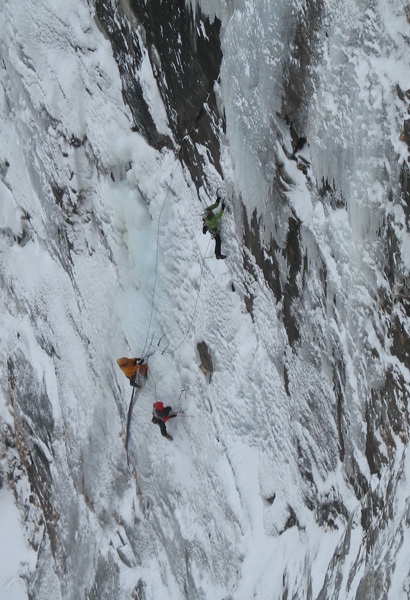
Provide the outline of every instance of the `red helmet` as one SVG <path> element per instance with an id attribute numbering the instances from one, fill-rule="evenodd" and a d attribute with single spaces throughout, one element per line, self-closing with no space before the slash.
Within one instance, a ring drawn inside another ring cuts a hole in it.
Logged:
<path id="1" fill-rule="evenodd" d="M 153 407 L 157 410 L 162 410 L 164 406 L 163 402 L 155 402 L 153 405 Z"/>

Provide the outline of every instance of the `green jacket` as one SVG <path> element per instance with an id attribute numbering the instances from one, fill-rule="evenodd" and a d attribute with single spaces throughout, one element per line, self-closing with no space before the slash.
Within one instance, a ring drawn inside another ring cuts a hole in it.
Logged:
<path id="1" fill-rule="evenodd" d="M 205 225 L 209 231 L 214 232 L 217 230 L 217 223 L 224 211 L 223 207 L 219 212 L 215 213 L 211 212 L 216 208 L 217 208 L 219 204 L 219 199 L 213 204 L 206 208 L 206 214 L 203 220 Z"/>

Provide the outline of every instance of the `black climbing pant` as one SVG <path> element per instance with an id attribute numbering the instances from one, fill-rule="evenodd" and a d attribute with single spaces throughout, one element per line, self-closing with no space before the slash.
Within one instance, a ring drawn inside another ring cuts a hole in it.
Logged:
<path id="1" fill-rule="evenodd" d="M 220 232 L 215 231 L 217 232 L 213 232 L 213 236 L 215 240 L 215 256 L 217 259 L 224 258 L 226 257 L 221 253 L 221 237 L 219 233 Z"/>
<path id="2" fill-rule="evenodd" d="M 165 422 L 158 418 L 155 417 L 155 415 L 152 419 L 152 422 L 155 424 L 159 425 L 162 436 L 167 437 L 168 434 L 167 431 Z"/>
<path id="3" fill-rule="evenodd" d="M 168 433 L 167 432 L 166 425 L 164 421 L 159 420 L 158 423 L 159 426 L 161 431 L 162 436 L 167 437 Z"/>

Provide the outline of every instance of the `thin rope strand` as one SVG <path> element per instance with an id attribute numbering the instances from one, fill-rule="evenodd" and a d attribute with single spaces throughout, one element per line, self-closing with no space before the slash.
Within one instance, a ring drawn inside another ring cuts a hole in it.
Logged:
<path id="1" fill-rule="evenodd" d="M 146 338 L 141 356 L 144 357 L 147 349 L 147 345 L 150 332 L 153 315 L 156 287 L 158 267 L 159 241 L 159 232 L 162 213 L 165 207 L 166 202 L 171 188 L 171 184 L 175 175 L 177 169 L 180 163 L 178 159 L 174 170 L 169 183 L 167 192 L 164 199 L 158 218 L 157 228 L 156 245 L 155 274 L 154 272 L 154 283 L 151 300 L 151 308 L 149 321 Z"/>
<path id="2" fill-rule="evenodd" d="M 209 248 L 210 243 L 212 238 L 210 238 L 206 249 L 202 258 L 202 263 L 200 277 L 199 287 L 196 300 L 194 309 L 187 332 L 186 333 L 179 344 L 173 349 L 169 350 L 169 352 L 174 352 L 179 349 L 186 339 L 191 329 L 196 313 L 199 299 L 202 283 L 204 269 L 205 263 L 205 258 Z"/>

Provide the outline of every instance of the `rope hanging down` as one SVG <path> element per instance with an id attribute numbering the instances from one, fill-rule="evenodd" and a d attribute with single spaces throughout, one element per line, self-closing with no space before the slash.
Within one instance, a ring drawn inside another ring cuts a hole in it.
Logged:
<path id="1" fill-rule="evenodd" d="M 158 218 L 156 238 L 156 255 L 155 260 L 154 283 L 151 298 L 151 308 L 146 337 L 141 357 L 146 358 L 148 346 L 152 344 L 152 337 L 149 345 L 148 342 L 151 329 L 154 307 L 158 268 L 159 242 L 159 237 L 161 217 L 167 201 L 171 188 L 171 184 L 173 180 L 180 161 L 178 159 L 169 182 L 168 187 Z M 174 352 L 179 349 L 186 339 L 190 331 L 196 315 L 202 282 L 205 263 L 205 259 L 211 240 L 210 238 L 203 256 L 202 261 L 198 291 L 194 309 L 187 331 L 180 342 L 169 352 Z M 127 422 L 125 446 L 127 457 L 127 462 L 129 466 L 129 456 L 128 451 L 132 414 L 133 409 L 142 387 L 134 387 L 132 393 L 127 416 Z M 168 346 L 160 353 L 163 354 L 168 351 Z"/>
<path id="2" fill-rule="evenodd" d="M 133 408 L 139 395 L 141 388 L 134 387 L 132 393 L 127 416 L 127 423 L 126 434 L 125 447 L 127 458 L 127 463 L 129 466 L 129 457 L 128 448 L 130 436 L 130 432 L 131 420 Z M 137 388 L 138 390 L 136 394 Z"/>
<path id="3" fill-rule="evenodd" d="M 143 351 L 140 356 L 144 358 L 147 348 L 150 331 L 153 315 L 155 295 L 157 278 L 158 266 L 159 240 L 159 231 L 161 219 L 162 214 L 166 204 L 171 186 L 173 180 L 180 161 L 178 159 L 175 167 L 168 185 L 168 189 L 163 202 L 158 218 L 156 240 L 156 256 L 155 260 L 154 283 L 152 293 L 151 302 L 151 306 L 149 322 L 145 341 Z"/>
<path id="4" fill-rule="evenodd" d="M 179 146 L 176 153 L 178 157 L 176 165 L 174 169 L 168 185 L 168 189 L 163 202 L 158 218 L 156 237 L 156 253 L 154 277 L 154 283 L 152 293 L 150 316 L 149 321 L 146 338 L 141 356 L 144 358 L 147 351 L 147 347 L 149 346 L 148 341 L 152 322 L 155 298 L 156 284 L 157 280 L 158 264 L 159 242 L 159 231 L 162 214 L 166 204 L 171 186 L 173 180 L 177 169 L 180 164 L 179 155 L 182 146 Z M 183 339 L 176 347 L 174 350 L 177 350 L 185 340 L 191 328 L 196 311 L 203 272 L 203 264 L 202 266 L 200 283 L 194 314 L 191 320 L 188 330 Z M 181 139 L 181 145 L 185 140 L 190 139 L 188 133 Z M 205 102 L 209 99 L 209 91 L 208 93 Z M 204 254 L 204 259 L 207 252 L 209 244 Z"/>
<path id="5" fill-rule="evenodd" d="M 196 315 L 199 298 L 200 293 L 202 284 L 202 281 L 205 263 L 205 258 L 208 251 L 211 240 L 210 238 L 202 259 L 202 263 L 201 268 L 199 284 L 195 305 L 193 313 L 190 321 L 189 326 L 187 331 L 180 342 L 172 349 L 168 350 L 168 345 L 160 354 L 164 354 L 167 352 L 174 352 L 179 349 L 186 339 L 190 331 Z"/>
<path id="6" fill-rule="evenodd" d="M 140 357 L 147 359 L 147 349 L 153 315 L 155 294 L 158 268 L 159 231 L 161 218 L 165 205 L 167 201 L 172 182 L 179 164 L 179 160 L 178 160 L 174 169 L 168 185 L 168 189 L 163 202 L 158 218 L 156 241 L 156 253 L 154 277 L 154 282 L 152 294 L 150 315 L 144 347 Z M 128 450 L 130 435 L 132 414 L 134 406 L 141 391 L 141 381 L 139 381 L 138 387 L 133 387 L 133 389 L 129 405 L 127 417 L 125 448 L 127 457 L 127 463 L 129 466 L 129 455 Z"/>
<path id="7" fill-rule="evenodd" d="M 154 277 L 154 284 L 152 294 L 151 306 L 149 322 L 146 339 L 144 345 L 143 351 L 141 355 L 144 358 L 147 351 L 147 347 L 152 343 L 148 344 L 148 340 L 153 316 L 158 267 L 159 237 L 159 230 L 162 213 L 168 198 L 168 195 L 171 188 L 171 184 L 176 172 L 179 162 L 178 161 L 173 172 L 169 183 L 167 192 L 159 214 L 157 227 L 156 242 L 156 255 Z M 202 262 L 200 274 L 200 280 L 193 314 L 192 316 L 187 330 L 181 341 L 172 349 L 168 350 L 169 344 L 161 353 L 162 355 L 168 352 L 174 352 L 179 349 L 186 339 L 190 331 L 196 315 L 200 292 L 202 284 L 203 275 L 206 255 L 208 251 L 211 240 L 210 239 L 202 258 Z M 161 340 L 163 336 L 159 339 Z"/>

